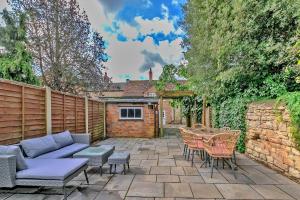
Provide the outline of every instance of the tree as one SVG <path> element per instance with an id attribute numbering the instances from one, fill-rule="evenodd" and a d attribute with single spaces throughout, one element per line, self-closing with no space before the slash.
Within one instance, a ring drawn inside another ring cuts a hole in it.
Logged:
<path id="1" fill-rule="evenodd" d="M 187 31 L 187 36 L 184 41 L 184 45 L 187 50 L 185 57 L 189 63 L 187 69 L 189 82 L 193 85 L 193 89 L 200 94 L 205 94 L 213 108 L 213 122 L 216 127 L 228 126 L 234 129 L 238 129 L 242 131 L 241 137 L 238 142 L 238 148 L 241 152 L 245 151 L 244 141 L 245 137 L 246 127 L 245 117 L 248 103 L 259 98 L 275 98 L 287 92 L 294 91 L 300 91 L 300 84 L 296 84 L 297 71 L 295 65 L 299 59 L 299 51 L 294 51 L 296 42 L 300 40 L 297 31 L 300 25 L 300 6 L 298 0 L 268 0 L 254 1 L 238 0 L 234 1 L 220 0 L 209 0 L 203 1 L 193 0 L 189 0 L 184 8 L 185 12 L 185 18 L 183 24 L 183 28 Z"/>
<path id="2" fill-rule="evenodd" d="M 27 50 L 25 46 L 26 39 L 25 36 L 25 15 L 21 13 L 18 15 L 10 13 L 4 8 L 2 15 L 2 17 L 6 25 L 0 29 L 0 33 L 1 35 L 0 40 L 0 44 L 4 46 L 7 52 L 0 56 L 0 78 L 18 81 L 27 83 L 32 84 L 39 84 L 39 80 L 34 73 L 32 67 L 32 58 L 30 54 Z"/>
<path id="3" fill-rule="evenodd" d="M 99 33 L 92 31 L 88 18 L 85 12 L 81 12 L 76 0 L 56 0 L 50 1 L 38 0 L 34 1 L 28 0 L 11 0 L 10 5 L 16 13 L 23 12 L 27 14 L 26 30 L 28 41 L 27 45 L 33 57 L 34 64 L 41 75 L 44 84 L 55 90 L 72 93 L 91 92 L 100 92 L 102 88 L 107 85 L 107 79 L 104 79 L 102 71 L 104 67 L 103 63 L 106 57 L 104 50 L 104 42 Z"/>
<path id="4" fill-rule="evenodd" d="M 184 44 L 188 50 L 185 56 L 189 60 L 188 70 L 190 77 L 188 79 L 194 82 L 198 91 L 221 101 L 242 94 L 246 96 L 262 96 L 266 97 L 272 95 L 268 92 L 276 83 L 283 84 L 286 89 L 290 91 L 298 89 L 290 86 L 289 80 L 295 79 L 286 76 L 285 72 L 287 67 L 296 63 L 296 57 L 289 55 L 290 48 L 294 46 L 297 39 L 297 29 L 299 26 L 299 3 L 295 0 L 288 1 L 274 0 L 252 1 L 222 1 L 210 0 L 204 1 L 190 0 L 185 7 L 186 18 L 183 24 L 188 34 Z M 282 91 L 280 86 L 278 92 Z"/>

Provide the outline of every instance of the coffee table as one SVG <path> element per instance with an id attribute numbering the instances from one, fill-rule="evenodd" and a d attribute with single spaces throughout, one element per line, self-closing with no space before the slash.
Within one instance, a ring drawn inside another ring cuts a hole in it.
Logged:
<path id="1" fill-rule="evenodd" d="M 81 151 L 74 154 L 73 157 L 74 158 L 88 158 L 89 160 L 88 165 L 90 166 L 99 167 L 100 171 L 100 175 L 102 176 L 102 168 L 104 164 L 108 161 L 108 157 L 113 154 L 113 152 L 115 148 L 113 145 L 103 145 L 99 146 L 89 147 Z"/>

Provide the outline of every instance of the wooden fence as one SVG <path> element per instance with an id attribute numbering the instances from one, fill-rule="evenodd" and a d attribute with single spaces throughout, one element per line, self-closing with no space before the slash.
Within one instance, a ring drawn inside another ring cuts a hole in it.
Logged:
<path id="1" fill-rule="evenodd" d="M 83 97 L 66 94 L 56 91 L 52 91 L 48 88 L 43 88 L 15 82 L 0 79 L 0 144 L 12 144 L 17 143 L 21 140 L 41 136 L 48 134 L 60 132 L 64 130 L 70 130 L 71 132 L 78 133 L 89 132 L 92 136 L 92 140 L 95 141 L 103 138 L 105 133 L 104 122 L 105 114 L 104 110 L 105 106 L 103 102 L 101 102 Z"/>

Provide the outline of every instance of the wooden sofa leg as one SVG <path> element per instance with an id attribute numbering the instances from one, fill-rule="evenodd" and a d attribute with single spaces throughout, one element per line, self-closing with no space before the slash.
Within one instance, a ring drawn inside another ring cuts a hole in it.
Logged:
<path id="1" fill-rule="evenodd" d="M 84 174 L 88 185 L 89 185 L 89 182 L 86 170 L 84 170 Z"/>

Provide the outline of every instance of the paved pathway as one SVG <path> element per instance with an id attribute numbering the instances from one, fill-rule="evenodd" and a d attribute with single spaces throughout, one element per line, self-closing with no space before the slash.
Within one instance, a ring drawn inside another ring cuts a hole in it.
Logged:
<path id="1" fill-rule="evenodd" d="M 228 168 L 215 170 L 213 178 L 210 178 L 209 168 L 200 168 L 200 161 L 197 159 L 195 166 L 191 168 L 191 163 L 185 160 L 182 155 L 182 142 L 178 139 L 174 137 L 167 139 L 110 139 L 100 142 L 100 144 L 114 144 L 116 147 L 116 151 L 129 151 L 131 154 L 131 170 L 125 175 L 112 175 L 105 174 L 101 177 L 97 169 L 90 169 L 88 173 L 90 181 L 90 185 L 85 185 L 83 174 L 73 180 L 68 186 L 70 195 L 67 199 L 74 200 L 92 199 L 97 200 L 166 200 L 211 199 L 300 199 L 300 185 L 273 171 L 249 159 L 242 155 L 238 155 L 238 160 L 239 168 L 237 172 L 237 179 L 234 178 L 231 172 Z M 46 199 L 62 199 L 59 189 L 45 189 L 39 190 L 36 188 L 15 188 L 15 194 L 0 193 L 0 199 L 6 199 L 10 200 L 17 199 L 39 200 Z M 103 171 L 108 174 L 108 166 L 106 166 Z M 121 167 L 116 170 L 121 171 Z"/>

